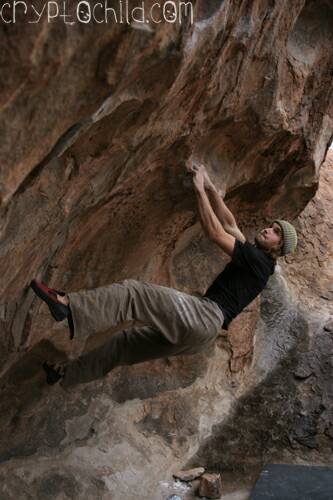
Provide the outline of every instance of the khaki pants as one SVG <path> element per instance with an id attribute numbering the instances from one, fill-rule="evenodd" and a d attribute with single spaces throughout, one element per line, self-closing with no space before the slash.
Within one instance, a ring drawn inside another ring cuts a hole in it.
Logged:
<path id="1" fill-rule="evenodd" d="M 127 320 L 138 320 L 147 326 L 133 327 L 113 334 L 109 342 L 83 355 L 67 364 L 64 378 L 60 383 L 64 387 L 94 380 L 104 376 L 116 366 L 133 364 L 156 358 L 175 355 L 192 354 L 199 352 L 213 343 L 220 331 L 224 320 L 223 313 L 216 303 L 208 298 L 191 295 L 171 288 L 133 279 L 127 279 L 121 282 L 89 290 L 67 293 L 74 323 L 74 338 L 83 341 L 93 333 L 100 332 Z"/>

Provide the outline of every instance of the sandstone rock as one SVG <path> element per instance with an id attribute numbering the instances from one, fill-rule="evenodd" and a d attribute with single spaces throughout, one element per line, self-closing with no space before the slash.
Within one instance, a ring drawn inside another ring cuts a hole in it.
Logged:
<path id="1" fill-rule="evenodd" d="M 221 498 L 222 492 L 222 483 L 220 474 L 214 474 L 206 473 L 201 476 L 199 489 L 198 494 L 199 496 L 204 497 L 211 499 L 217 499 Z"/>
<path id="2" fill-rule="evenodd" d="M 324 327 L 324 330 L 329 332 L 332 333 L 333 333 L 333 318 L 328 320 Z"/>
<path id="3" fill-rule="evenodd" d="M 183 470 L 173 474 L 174 477 L 179 479 L 183 481 L 191 481 L 197 478 L 202 475 L 205 471 L 206 470 L 202 467 L 199 467 L 195 468 L 183 471 Z"/>

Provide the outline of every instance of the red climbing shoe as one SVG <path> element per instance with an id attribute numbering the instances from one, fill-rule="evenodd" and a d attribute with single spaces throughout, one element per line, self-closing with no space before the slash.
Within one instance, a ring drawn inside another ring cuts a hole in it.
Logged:
<path id="1" fill-rule="evenodd" d="M 65 305 L 58 301 L 57 294 L 65 296 L 65 292 L 58 291 L 54 289 L 50 288 L 42 282 L 35 279 L 33 279 L 30 284 L 30 286 L 34 291 L 48 306 L 52 315 L 56 321 L 61 321 L 69 316 L 70 312 L 69 306 Z"/>

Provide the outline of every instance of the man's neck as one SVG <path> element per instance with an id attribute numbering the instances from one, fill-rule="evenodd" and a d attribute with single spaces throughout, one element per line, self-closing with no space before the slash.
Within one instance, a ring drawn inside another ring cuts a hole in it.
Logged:
<path id="1" fill-rule="evenodd" d="M 254 243 L 255 246 L 265 252 L 265 254 L 271 258 L 274 262 L 277 260 L 272 256 L 270 251 L 261 245 L 260 244 L 260 243 L 255 240 Z"/>

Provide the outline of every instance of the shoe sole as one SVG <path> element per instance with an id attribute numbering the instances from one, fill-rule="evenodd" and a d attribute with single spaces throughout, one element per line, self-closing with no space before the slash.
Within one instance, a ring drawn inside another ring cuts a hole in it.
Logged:
<path id="1" fill-rule="evenodd" d="M 54 369 L 54 365 L 50 364 L 45 361 L 42 366 L 47 376 L 46 381 L 48 385 L 53 385 L 63 378 L 63 376 L 59 374 L 59 372 L 58 371 Z"/>

